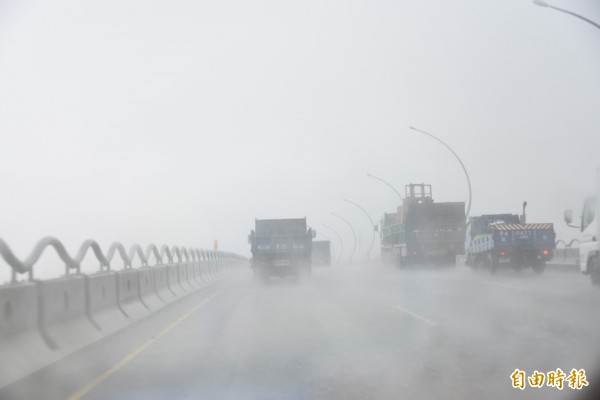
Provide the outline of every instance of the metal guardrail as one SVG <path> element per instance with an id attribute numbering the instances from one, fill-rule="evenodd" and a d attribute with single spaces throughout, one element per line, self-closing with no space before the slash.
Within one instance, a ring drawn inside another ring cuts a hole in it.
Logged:
<path id="1" fill-rule="evenodd" d="M 572 239 L 568 244 L 564 241 L 561 239 L 557 240 L 556 239 L 555 245 L 557 248 L 559 244 L 561 244 L 566 248 L 571 248 L 573 244 L 577 243 L 578 244 L 581 242 L 577 239 Z"/>
<path id="2" fill-rule="evenodd" d="M 577 247 L 573 247 L 574 244 L 579 244 L 579 239 L 573 239 L 568 243 L 561 239 L 555 241 L 554 259 L 557 260 L 561 259 L 564 261 L 573 260 L 575 265 L 579 265 L 579 250 Z M 563 245 L 562 249 L 559 245 Z"/>
<path id="3" fill-rule="evenodd" d="M 233 253 L 214 250 L 206 250 L 184 247 L 163 245 L 159 250 L 157 246 L 153 244 L 148 245 L 145 252 L 139 244 L 133 244 L 128 253 L 124 245 L 119 242 L 112 243 L 105 256 L 100 246 L 95 240 L 87 240 L 82 243 L 75 257 L 71 257 L 61 242 L 53 237 L 45 237 L 36 244 L 31 253 L 24 261 L 16 257 L 6 242 L 0 238 L 0 255 L 12 270 L 12 283 L 16 283 L 18 274 L 29 274 L 29 281 L 34 281 L 34 266 L 46 249 L 50 247 L 54 248 L 59 257 L 65 264 L 65 274 L 68 275 L 71 271 L 75 270 L 77 274 L 81 273 L 81 263 L 91 248 L 96 258 L 100 263 L 100 271 L 110 271 L 111 263 L 117 252 L 124 264 L 124 269 L 131 269 L 133 262 L 137 256 L 143 266 L 147 266 L 152 256 L 155 260 L 155 265 L 163 265 L 165 258 L 170 265 L 177 257 L 177 262 L 181 263 L 185 257 L 185 262 L 195 261 L 243 260 L 247 258 Z"/>

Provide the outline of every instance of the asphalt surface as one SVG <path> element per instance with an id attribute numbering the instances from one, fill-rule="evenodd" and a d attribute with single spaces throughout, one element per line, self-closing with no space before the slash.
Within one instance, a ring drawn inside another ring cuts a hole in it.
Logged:
<path id="1" fill-rule="evenodd" d="M 494 276 L 463 267 L 398 270 L 392 267 L 358 265 L 315 269 L 311 282 L 298 283 L 291 279 L 273 279 L 265 286 L 253 281 L 249 268 L 174 304 L 128 328 L 0 391 L 0 399 L 62 399 L 66 398 L 109 399 L 409 399 L 518 398 L 551 399 L 576 398 L 599 386 L 600 348 L 600 290 L 592 287 L 588 278 L 578 274 L 548 271 L 540 277 L 530 272 L 502 271 Z M 568 376 L 572 369 L 585 369 L 589 386 L 580 392 L 569 388 L 566 380 L 562 391 L 552 387 L 514 389 L 510 376 L 514 370 L 549 372 L 559 368 Z"/>

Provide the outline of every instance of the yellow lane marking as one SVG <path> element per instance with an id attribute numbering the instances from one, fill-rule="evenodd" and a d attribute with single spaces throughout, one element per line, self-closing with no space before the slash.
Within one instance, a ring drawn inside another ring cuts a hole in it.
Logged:
<path id="1" fill-rule="evenodd" d="M 207 298 L 166 327 L 155 336 L 147 341 L 136 349 L 128 354 L 110 368 L 97 377 L 68 398 L 68 400 L 76 400 L 80 399 L 119 370 L 129 363 L 145 350 L 162 337 L 171 331 L 181 323 L 192 315 L 196 311 L 205 305 L 220 293 L 224 289 L 221 289 L 211 296 Z"/>
<path id="2" fill-rule="evenodd" d="M 437 326 L 438 324 L 426 318 L 408 310 L 396 304 L 395 308 L 424 322 L 428 324 L 433 326 Z"/>

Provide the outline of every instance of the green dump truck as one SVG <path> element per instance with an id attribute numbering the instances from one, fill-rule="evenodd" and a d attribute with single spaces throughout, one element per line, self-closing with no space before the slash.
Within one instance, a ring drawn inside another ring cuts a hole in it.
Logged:
<path id="1" fill-rule="evenodd" d="M 293 219 L 255 219 L 255 227 L 248 236 L 252 254 L 252 268 L 256 278 L 265 281 L 272 276 L 282 277 L 293 276 L 300 278 L 310 277 L 312 264 L 311 258 L 312 250 L 312 240 L 315 236 L 315 231 L 308 227 L 305 218 L 297 218 Z"/>

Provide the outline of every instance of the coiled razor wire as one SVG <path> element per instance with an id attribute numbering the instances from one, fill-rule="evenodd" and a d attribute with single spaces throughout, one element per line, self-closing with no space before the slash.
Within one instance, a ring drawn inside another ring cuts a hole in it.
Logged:
<path id="1" fill-rule="evenodd" d="M 100 246 L 95 240 L 87 240 L 82 243 L 75 257 L 71 257 L 61 242 L 53 237 L 45 237 L 36 244 L 31 253 L 24 261 L 16 257 L 6 242 L 0 238 L 0 254 L 4 260 L 12 269 L 12 283 L 17 282 L 17 274 L 28 274 L 31 282 L 34 278 L 34 266 L 47 248 L 53 247 L 60 259 L 65 263 L 65 275 L 75 270 L 77 274 L 81 273 L 81 263 L 90 249 L 100 263 L 100 271 L 110 271 L 111 263 L 117 252 L 126 269 L 131 269 L 136 256 L 144 267 L 150 266 L 149 261 L 152 255 L 155 261 L 154 265 L 163 265 L 165 258 L 171 265 L 177 258 L 177 263 L 181 263 L 184 258 L 185 262 L 225 260 L 245 260 L 246 258 L 233 253 L 214 250 L 206 250 L 184 247 L 163 245 L 160 249 L 154 244 L 147 245 L 145 253 L 139 244 L 133 244 L 127 253 L 124 245 L 119 242 L 112 243 L 105 256 Z"/>

